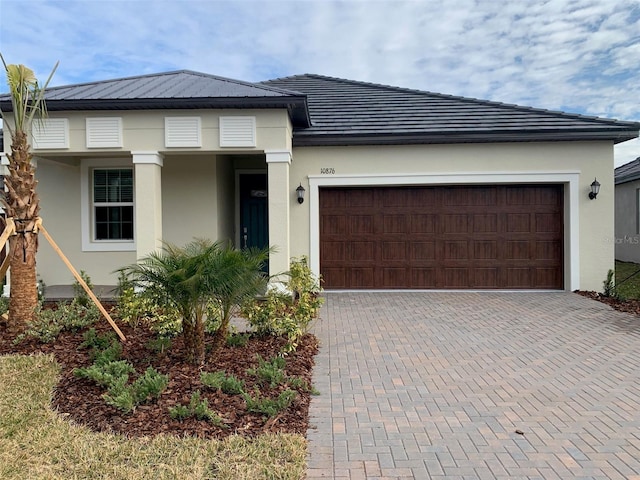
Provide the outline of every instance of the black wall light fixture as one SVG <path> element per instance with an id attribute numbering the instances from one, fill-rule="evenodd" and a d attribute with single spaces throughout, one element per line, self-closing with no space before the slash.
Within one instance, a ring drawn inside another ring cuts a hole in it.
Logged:
<path id="1" fill-rule="evenodd" d="M 589 199 L 594 200 L 592 199 L 596 199 L 600 189 L 600 183 L 598 182 L 596 178 L 593 179 L 595 180 L 591 183 L 590 188 L 591 186 L 591 190 L 589 193 Z"/>
<path id="2" fill-rule="evenodd" d="M 298 203 L 301 204 L 304 202 L 304 197 L 306 190 L 305 192 L 304 186 L 303 188 L 301 184 L 296 188 L 296 195 Z"/>

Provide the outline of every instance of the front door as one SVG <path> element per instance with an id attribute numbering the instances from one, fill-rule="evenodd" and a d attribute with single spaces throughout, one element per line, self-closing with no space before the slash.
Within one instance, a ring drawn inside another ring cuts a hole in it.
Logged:
<path id="1" fill-rule="evenodd" d="M 240 200 L 240 248 L 249 248 L 254 247 L 262 249 L 267 247 L 269 242 L 268 237 L 268 209 L 267 186 L 267 174 L 241 174 L 239 178 Z"/>

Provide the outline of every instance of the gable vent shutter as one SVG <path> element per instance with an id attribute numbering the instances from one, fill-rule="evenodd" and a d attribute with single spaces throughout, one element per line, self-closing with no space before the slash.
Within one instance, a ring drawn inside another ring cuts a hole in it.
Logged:
<path id="1" fill-rule="evenodd" d="M 201 121 L 200 117 L 165 117 L 165 147 L 201 147 Z"/>
<path id="2" fill-rule="evenodd" d="M 34 121 L 32 130 L 33 146 L 34 149 L 64 149 L 69 148 L 69 132 L 68 119 L 64 118 L 50 118 L 39 121 Z"/>
<path id="3" fill-rule="evenodd" d="M 230 117 L 220 117 L 220 147 L 256 147 L 256 118 L 253 116 L 232 116 Z"/>
<path id="4" fill-rule="evenodd" d="M 122 148 L 122 119 L 119 117 L 102 117 L 100 118 L 86 118 L 86 140 L 87 148 Z"/>

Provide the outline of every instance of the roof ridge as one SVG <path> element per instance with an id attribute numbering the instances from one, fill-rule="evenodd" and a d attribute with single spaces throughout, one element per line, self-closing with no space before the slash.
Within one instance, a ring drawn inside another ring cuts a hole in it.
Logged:
<path id="1" fill-rule="evenodd" d="M 358 85 L 379 88 L 399 92 L 433 96 L 438 98 L 449 99 L 482 105 L 506 108 L 516 111 L 541 113 L 551 115 L 560 115 L 567 118 L 571 118 L 598 123 L 604 122 L 610 124 L 613 122 L 623 124 L 635 124 L 640 125 L 640 122 L 636 122 L 622 121 L 617 119 L 600 117 L 592 115 L 586 115 L 542 108 L 515 104 L 450 94 L 446 94 L 425 90 L 415 89 L 371 82 L 361 81 L 317 74 L 304 73 L 285 77 L 277 78 L 269 81 L 280 81 L 306 77 L 337 82 L 354 85 Z"/>
<path id="2" fill-rule="evenodd" d="M 307 96 L 298 92 L 268 85 L 264 85 L 260 82 L 249 82 L 221 76 L 185 69 L 171 71 L 147 74 L 129 76 L 110 79 L 73 84 L 61 85 L 47 88 L 47 91 L 51 91 L 111 83 L 125 81 L 157 77 L 164 77 L 182 74 L 187 74 L 221 81 L 241 85 L 253 87 L 284 94 L 300 96 L 300 95 Z"/>

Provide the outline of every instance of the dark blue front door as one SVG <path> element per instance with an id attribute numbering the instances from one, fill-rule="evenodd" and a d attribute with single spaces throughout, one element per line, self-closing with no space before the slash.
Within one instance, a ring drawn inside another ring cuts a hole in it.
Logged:
<path id="1" fill-rule="evenodd" d="M 268 209 L 267 186 L 267 174 L 241 174 L 239 179 L 240 197 L 240 248 L 246 248 L 255 247 L 260 248 L 264 248 L 268 246 Z"/>

